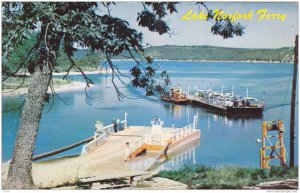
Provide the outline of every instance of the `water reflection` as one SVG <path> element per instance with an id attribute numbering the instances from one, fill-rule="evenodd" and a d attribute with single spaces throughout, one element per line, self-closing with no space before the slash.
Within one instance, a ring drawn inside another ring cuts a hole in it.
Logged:
<path id="1" fill-rule="evenodd" d="M 172 170 L 180 168 L 185 165 L 193 165 L 197 163 L 196 150 L 197 147 L 201 145 L 199 140 L 195 140 L 185 145 L 179 147 L 175 149 L 172 149 L 169 151 L 167 159 L 161 160 L 156 163 L 154 171 L 167 170 Z M 135 170 L 142 171 L 149 167 L 155 161 L 155 157 L 157 157 L 157 153 L 152 152 L 148 152 L 135 158 L 128 162 L 128 167 Z"/>
<path id="2" fill-rule="evenodd" d="M 236 85 L 235 93 L 244 95 L 247 87 L 250 90 L 249 94 L 258 97 L 264 92 L 265 109 L 263 117 L 232 117 L 220 114 L 203 109 L 190 106 L 182 106 L 166 103 L 151 97 L 146 98 L 144 90 L 118 84 L 121 91 L 133 100 L 127 99 L 122 102 L 118 101 L 113 85 L 105 75 L 88 75 L 96 84 L 88 90 L 89 97 L 93 98 L 87 105 L 84 89 L 60 93 L 65 102 L 55 98 L 55 103 L 50 110 L 51 103 L 47 103 L 44 110 L 35 147 L 35 154 L 43 153 L 74 143 L 90 136 L 94 130 L 94 124 L 96 120 L 102 121 L 106 124 L 110 124 L 113 117 L 122 117 L 124 112 L 128 112 L 129 125 L 148 125 L 150 120 L 157 116 L 165 121 L 165 126 L 182 127 L 192 122 L 193 116 L 198 114 L 199 119 L 198 126 L 201 130 L 201 146 L 195 146 L 196 163 L 204 165 L 233 165 L 259 167 L 259 149 L 262 145 L 256 143 L 256 139 L 261 137 L 261 120 L 273 120 L 282 119 L 286 127 L 284 135 L 285 144 L 289 144 L 290 105 L 286 105 L 290 99 L 291 87 L 287 87 L 291 82 L 292 64 L 281 64 L 231 63 L 219 63 L 179 62 L 161 62 L 162 68 L 169 71 L 172 78 L 176 81 L 172 84 L 180 83 L 183 88 L 187 88 L 192 83 L 199 83 L 201 88 L 209 87 L 211 82 L 215 86 L 223 84 L 229 86 Z M 19 120 L 19 111 L 2 113 L 2 161 L 8 161 L 11 157 L 17 128 Z M 3 109 L 16 102 L 14 97 L 7 100 L 3 96 L 2 105 Z M 120 70 L 128 70 L 132 63 L 125 61 L 118 63 Z M 59 156 L 80 153 L 81 149 L 79 147 L 63 153 Z M 184 156 L 172 157 L 174 162 L 178 164 L 182 158 L 184 162 Z M 298 162 L 298 139 L 295 143 L 296 159 L 294 163 Z M 70 79 L 81 80 L 81 76 L 70 76 Z M 173 160 L 162 165 L 166 168 Z M 188 160 L 186 164 L 193 164 L 193 160 Z M 298 125 L 298 119 L 296 119 L 296 129 Z M 288 153 L 290 146 L 286 146 Z"/>
<path id="3" fill-rule="evenodd" d="M 216 123 L 218 127 L 222 126 L 224 128 L 230 128 L 235 127 L 238 125 L 239 128 L 243 128 L 246 130 L 248 129 L 248 125 L 256 121 L 260 121 L 262 120 L 262 116 L 232 116 L 221 114 L 198 107 L 186 106 L 173 104 L 171 103 L 162 102 L 161 104 L 162 106 L 170 116 L 177 120 L 186 118 L 189 123 L 194 115 L 198 115 L 199 119 L 200 120 L 204 120 L 202 121 L 207 122 L 207 127 L 208 131 L 211 127 L 212 122 Z"/>

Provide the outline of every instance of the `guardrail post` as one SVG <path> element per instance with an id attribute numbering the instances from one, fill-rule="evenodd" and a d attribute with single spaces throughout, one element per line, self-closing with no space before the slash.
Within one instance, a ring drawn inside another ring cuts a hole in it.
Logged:
<path id="1" fill-rule="evenodd" d="M 146 143 L 145 141 L 146 144 L 150 144 L 150 135 L 147 135 L 145 139 Z"/>
<path id="2" fill-rule="evenodd" d="M 197 116 L 195 114 L 194 116 L 193 129 L 193 131 L 195 131 L 197 122 Z"/>
<path id="3" fill-rule="evenodd" d="M 124 117 L 125 118 L 124 121 L 125 119 L 124 128 L 125 130 L 127 127 L 127 115 L 128 115 L 126 111 Z"/>
<path id="4" fill-rule="evenodd" d="M 86 154 L 85 145 L 84 145 L 82 149 L 81 156 L 84 156 Z"/>
<path id="5" fill-rule="evenodd" d="M 194 147 L 192 151 L 193 151 L 193 157 L 192 155 L 193 159 L 193 164 L 197 163 L 196 162 L 195 149 Z"/>
<path id="6" fill-rule="evenodd" d="M 183 137 L 183 129 L 181 129 L 180 132 L 180 139 L 184 138 Z"/>
<path id="7" fill-rule="evenodd" d="M 130 153 L 129 148 L 129 142 L 126 142 L 125 153 L 124 161 L 125 160 L 126 161 Z"/>

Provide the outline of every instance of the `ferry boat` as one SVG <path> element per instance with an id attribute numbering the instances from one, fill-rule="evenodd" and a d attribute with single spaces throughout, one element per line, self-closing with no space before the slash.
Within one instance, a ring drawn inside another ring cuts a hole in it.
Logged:
<path id="1" fill-rule="evenodd" d="M 186 93 L 183 92 L 181 88 L 172 88 L 168 91 L 170 92 L 164 93 L 164 94 L 161 99 L 164 101 L 170 102 L 176 104 L 180 104 L 185 105 L 190 103 L 190 101 L 191 100 L 187 99 Z"/>
<path id="2" fill-rule="evenodd" d="M 210 89 L 208 90 L 198 90 L 196 91 L 194 96 L 190 98 L 191 104 L 196 106 L 200 106 L 207 109 L 224 113 L 229 114 L 252 114 L 261 115 L 264 108 L 264 106 L 263 102 L 259 102 L 256 98 L 250 97 L 249 98 L 247 93 L 247 97 L 235 96 L 231 93 L 223 93 L 213 91 Z"/>

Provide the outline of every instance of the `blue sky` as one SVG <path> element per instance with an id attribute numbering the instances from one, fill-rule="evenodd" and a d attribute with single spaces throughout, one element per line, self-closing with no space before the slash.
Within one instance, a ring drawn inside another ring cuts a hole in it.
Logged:
<path id="1" fill-rule="evenodd" d="M 171 37 L 167 34 L 161 36 L 156 33 L 150 32 L 145 28 L 139 27 L 136 21 L 137 16 L 137 12 L 143 9 L 141 2 L 118 2 L 117 5 L 112 8 L 111 14 L 128 20 L 131 26 L 144 33 L 144 41 L 153 46 L 162 45 L 208 45 L 230 47 L 257 48 L 269 48 L 290 47 L 294 46 L 295 35 L 299 33 L 299 10 L 298 3 L 292 2 L 261 3 L 235 2 L 206 2 L 207 6 L 211 9 L 223 9 L 225 13 L 234 13 L 236 10 L 242 13 L 245 13 L 251 10 L 255 11 L 251 20 L 238 20 L 242 25 L 246 26 L 245 33 L 242 37 L 236 37 L 224 40 L 223 38 L 210 33 L 210 29 L 212 23 L 200 20 L 193 21 L 179 20 L 190 8 L 194 12 L 198 12 L 198 9 L 194 2 L 184 2 L 178 5 L 177 4 L 178 13 L 166 17 L 169 21 L 171 29 L 175 32 L 175 35 L 171 35 Z M 287 13 L 286 19 L 282 22 L 278 20 L 263 20 L 258 22 L 256 12 L 259 9 L 267 9 L 267 13 Z"/>

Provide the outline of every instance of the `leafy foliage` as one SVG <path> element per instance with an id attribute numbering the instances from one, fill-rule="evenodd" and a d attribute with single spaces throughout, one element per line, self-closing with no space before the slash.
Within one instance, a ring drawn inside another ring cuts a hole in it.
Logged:
<path id="1" fill-rule="evenodd" d="M 215 35 L 220 35 L 225 39 L 231 38 L 235 35 L 238 36 L 242 36 L 244 32 L 243 33 L 244 27 L 239 23 L 232 23 L 228 18 L 226 19 L 217 20 L 215 24 L 211 27 L 211 32 Z"/>
<path id="2" fill-rule="evenodd" d="M 109 7 L 115 3 L 73 2 L 24 2 L 13 3 L 7 2 L 2 5 L 3 11 L 3 52 L 2 58 L 5 62 L 6 70 L 11 70 L 11 57 L 14 49 L 20 45 L 23 45 L 25 40 L 28 39 L 33 30 L 37 30 L 35 43 L 27 53 L 26 57 L 19 65 L 16 70 L 10 73 L 4 73 L 8 76 L 16 74 L 22 68 L 33 74 L 37 67 L 42 68 L 48 68 L 52 71 L 57 71 L 64 70 L 64 66 L 60 66 L 61 48 L 69 61 L 69 65 L 67 69 L 67 76 L 71 68 L 80 71 L 86 80 L 87 86 L 92 83 L 85 75 L 78 63 L 74 61 L 73 56 L 77 50 L 74 43 L 82 47 L 91 49 L 93 51 L 102 52 L 106 60 L 105 64 L 111 68 L 113 75 L 112 81 L 114 82 L 114 76 L 120 78 L 121 74 L 111 60 L 112 57 L 117 56 L 126 51 L 130 53 L 133 58 L 137 54 L 146 59 L 147 65 L 143 65 L 140 61 L 136 60 L 135 68 L 139 69 L 140 74 L 132 73 L 133 79 L 133 86 L 146 88 L 148 95 L 153 95 L 156 89 L 156 74 L 154 68 L 151 67 L 152 60 L 144 54 L 143 43 L 143 36 L 134 29 L 130 28 L 128 22 L 122 19 L 110 15 Z M 162 19 L 167 15 L 165 7 L 173 13 L 175 10 L 175 3 L 162 4 L 156 3 L 147 3 L 147 6 L 152 6 L 154 11 L 153 16 L 158 19 L 156 23 L 155 31 L 161 34 L 167 33 L 169 29 L 168 25 Z M 138 20 L 151 31 L 152 27 L 147 19 L 142 17 Z M 122 93 L 118 92 L 118 88 L 114 85 L 118 93 L 119 98 L 123 98 Z M 107 9 L 108 14 L 103 14 L 102 9 Z M 166 76 L 162 75 L 157 77 L 162 78 Z"/>
<path id="3" fill-rule="evenodd" d="M 75 52 L 77 51 L 76 44 L 82 47 L 103 53 L 106 59 L 105 65 L 111 68 L 112 74 L 112 82 L 120 100 L 125 97 L 119 90 L 114 81 L 116 76 L 120 81 L 122 74 L 112 62 L 112 57 L 117 56 L 124 52 L 128 52 L 135 63 L 132 71 L 131 69 L 133 87 L 134 86 L 146 88 L 146 95 L 153 95 L 156 91 L 161 92 L 162 87 L 159 82 L 165 83 L 169 83 L 168 76 L 165 72 L 156 78 L 155 68 L 151 65 L 152 59 L 144 54 L 143 41 L 143 35 L 130 27 L 127 21 L 110 15 L 110 9 L 115 3 L 103 2 L 105 3 L 87 2 L 2 2 L 2 62 L 6 66 L 2 72 L 4 81 L 10 77 L 15 76 L 22 68 L 24 73 L 27 71 L 33 74 L 38 74 L 32 79 L 31 88 L 39 84 L 38 92 L 30 92 L 26 97 L 26 101 L 21 120 L 20 127 L 17 135 L 16 146 L 8 174 L 8 189 L 23 188 L 21 187 L 30 188 L 34 187 L 31 173 L 31 162 L 36 134 L 42 111 L 44 99 L 48 102 L 49 97 L 46 92 L 47 86 L 53 88 L 51 84 L 51 78 L 57 64 L 57 59 L 60 51 L 62 50 L 70 61 L 70 65 L 64 78 L 68 77 L 70 70 L 75 69 L 80 72 L 86 81 L 87 88 L 92 82 L 85 74 L 83 70 L 78 66 L 73 58 Z M 140 14 L 138 19 L 139 25 L 146 27 L 151 31 L 161 34 L 169 33 L 170 29 L 168 25 L 165 21 L 165 16 L 167 16 L 167 10 L 171 13 L 176 12 L 175 3 L 170 2 L 168 3 L 143 3 L 144 9 Z M 36 37 L 36 41 L 27 54 L 15 70 L 8 70 L 13 68 L 8 67 L 14 49 L 22 45 L 30 36 L 33 32 L 37 32 Z M 30 146 L 16 150 L 25 140 Z M 141 56 L 143 60 L 146 60 L 146 65 L 136 58 L 135 54 Z M 32 121 L 28 121 L 32 124 L 24 124 L 32 117 Z M 108 10 L 105 14 L 103 10 Z M 42 82 L 41 77 L 45 77 Z M 28 111 L 32 113 L 24 112 Z"/>
<path id="4" fill-rule="evenodd" d="M 225 39 L 231 38 L 235 36 L 242 36 L 244 33 L 244 29 L 246 28 L 239 23 L 231 22 L 229 18 L 224 19 L 216 17 L 215 16 L 212 10 L 211 10 L 202 2 L 197 2 L 196 4 L 199 6 L 203 6 L 207 11 L 208 15 L 207 20 L 209 21 L 213 21 L 213 19 L 215 23 L 214 24 L 211 28 L 211 32 L 215 35 L 219 35 Z"/>
<path id="5" fill-rule="evenodd" d="M 163 19 L 167 14 L 166 10 L 169 10 L 170 14 L 174 13 L 172 12 L 177 12 L 175 5 L 179 3 L 164 2 L 166 3 L 155 3 L 145 2 L 147 3 L 143 3 L 144 9 L 144 10 L 139 13 L 138 12 L 138 16 L 137 20 L 139 25 L 143 27 L 147 27 L 150 31 L 154 32 L 158 32 L 161 35 L 170 31 L 170 28 L 169 28 L 167 23 Z"/>
<path id="6" fill-rule="evenodd" d="M 156 73 L 156 69 L 152 65 L 153 60 L 150 55 L 146 55 L 143 45 L 143 35 L 136 30 L 130 27 L 127 21 L 110 14 L 110 9 L 115 3 L 106 2 L 102 3 L 90 2 L 6 2 L 2 4 L 3 14 L 3 33 L 2 58 L 5 67 L 3 73 L 6 76 L 13 76 L 22 68 L 24 72 L 34 73 L 37 69 L 49 68 L 50 72 L 57 71 L 67 71 L 66 77 L 72 69 L 81 72 L 85 79 L 87 87 L 93 82 L 84 74 L 84 70 L 74 58 L 74 54 L 79 46 L 102 54 L 92 59 L 105 58 L 104 64 L 106 68 L 110 68 L 112 72 L 112 82 L 118 94 L 119 99 L 126 97 L 118 89 L 114 82 L 116 76 L 120 81 L 123 75 L 113 63 L 111 58 L 122 56 L 125 52 L 128 57 L 134 60 L 133 68 L 130 71 L 132 78 L 131 84 L 135 87 L 141 87 L 146 89 L 146 95 L 152 95 L 156 93 L 161 93 L 164 88 L 169 82 L 169 77 L 166 72 L 159 74 Z M 166 19 L 167 15 L 177 13 L 176 5 L 179 3 L 167 2 L 141 2 L 143 6 L 143 10 L 138 13 L 137 21 L 140 26 L 148 28 L 150 32 L 155 32 L 161 34 L 172 34 Z M 219 35 L 225 38 L 229 38 L 242 35 L 244 28 L 239 24 L 232 23 L 228 20 L 216 20 L 212 28 L 212 33 Z M 30 45 L 30 50 L 26 49 L 27 54 L 16 68 L 12 68 L 11 58 L 16 58 L 13 54 L 14 50 L 19 47 L 25 45 Z M 202 6 L 206 8 L 209 14 L 209 20 L 213 19 L 211 12 L 204 3 L 198 3 L 198 6 Z M 31 44 L 24 42 L 28 39 L 31 39 Z M 31 36 L 34 32 L 35 40 Z M 66 56 L 61 58 L 63 52 Z M 63 65 L 68 64 L 67 68 Z"/>
<path id="7" fill-rule="evenodd" d="M 83 70 L 84 71 L 90 71 L 99 70 L 100 67 L 99 62 L 101 60 L 102 56 L 98 53 L 94 53 L 90 51 L 86 50 L 79 50 L 74 53 L 74 60 L 77 66 Z M 58 54 L 57 60 L 56 63 L 54 70 L 56 72 L 67 72 L 68 69 L 72 64 L 66 55 L 61 51 Z M 80 55 L 82 56 L 77 56 Z"/>
<path id="8" fill-rule="evenodd" d="M 26 59 L 27 54 L 30 50 L 36 43 L 36 37 L 35 39 L 36 33 L 32 33 L 28 39 L 24 40 L 23 44 L 17 47 L 11 48 L 15 51 L 11 53 L 10 58 L 8 61 L 4 62 L 2 68 L 3 68 L 8 71 L 14 71 L 18 70 L 20 63 Z"/>

